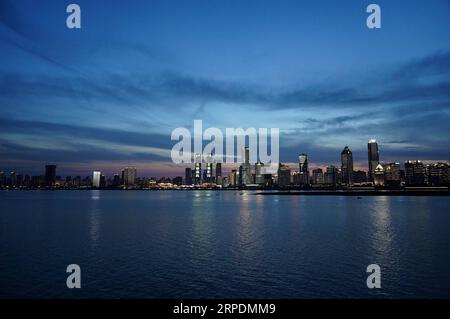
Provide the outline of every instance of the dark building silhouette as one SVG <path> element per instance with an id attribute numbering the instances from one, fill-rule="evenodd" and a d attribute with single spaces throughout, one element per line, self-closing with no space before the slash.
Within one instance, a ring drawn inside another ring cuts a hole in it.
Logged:
<path id="1" fill-rule="evenodd" d="M 369 168 L 368 172 L 368 176 L 369 182 L 374 182 L 374 173 L 376 168 L 379 163 L 379 157 L 378 144 L 375 139 L 368 141 L 368 168 Z"/>
<path id="2" fill-rule="evenodd" d="M 182 177 L 180 176 L 175 176 L 177 177 L 173 178 L 172 183 L 178 186 L 182 185 Z"/>
<path id="3" fill-rule="evenodd" d="M 191 185 L 193 184 L 192 175 L 192 169 L 190 168 L 185 168 L 185 183 L 183 184 L 187 185 Z"/>
<path id="4" fill-rule="evenodd" d="M 283 165 L 282 163 L 279 163 L 278 174 L 278 186 L 282 187 L 287 186 L 289 186 L 291 182 L 291 171 L 287 165 Z"/>
<path id="5" fill-rule="evenodd" d="M 345 146 L 345 147 L 341 153 L 341 164 L 342 178 L 342 182 L 343 184 L 352 185 L 353 183 L 353 160 L 352 153 L 348 146 Z"/>
<path id="6" fill-rule="evenodd" d="M 45 186 L 49 186 L 50 187 L 54 186 L 54 185 L 56 181 L 56 165 L 46 165 L 45 168 L 45 176 L 44 178 Z"/>
<path id="7" fill-rule="evenodd" d="M 450 181 L 450 167 L 448 163 L 437 162 L 432 164 L 427 165 L 427 169 L 428 183 L 433 186 L 438 186 L 449 185 Z"/>
<path id="8" fill-rule="evenodd" d="M 365 171 L 358 170 L 353 172 L 353 179 L 354 183 L 366 183 L 367 181 L 367 175 Z"/>
<path id="9" fill-rule="evenodd" d="M 222 177 L 222 165 L 221 163 L 217 163 L 216 166 L 216 178 L 221 177 Z"/>

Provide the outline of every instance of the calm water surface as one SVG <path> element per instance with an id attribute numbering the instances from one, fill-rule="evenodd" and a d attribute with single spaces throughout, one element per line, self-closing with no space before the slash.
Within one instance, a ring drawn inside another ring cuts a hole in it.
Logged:
<path id="1" fill-rule="evenodd" d="M 311 196 L 255 196 L 252 192 L 224 191 L 0 191 L 0 297 L 65 298 L 69 297 L 138 298 L 314 298 L 380 297 L 395 298 L 450 298 L 450 197 L 367 197 Z M 369 290 L 366 285 L 366 266 L 373 263 L 380 264 L 382 271 L 382 290 Z M 66 289 L 66 266 L 73 263 L 79 264 L 82 272 L 82 289 Z"/>

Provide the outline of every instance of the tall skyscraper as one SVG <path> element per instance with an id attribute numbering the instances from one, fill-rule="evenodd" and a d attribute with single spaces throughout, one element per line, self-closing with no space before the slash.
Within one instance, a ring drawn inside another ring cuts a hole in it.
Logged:
<path id="1" fill-rule="evenodd" d="M 114 174 L 113 180 L 112 182 L 112 186 L 115 186 L 116 187 L 120 185 L 121 183 L 121 179 L 119 174 Z"/>
<path id="2" fill-rule="evenodd" d="M 308 162 L 308 158 L 307 154 L 303 153 L 304 154 L 300 154 L 298 158 L 299 160 L 299 172 L 300 176 L 299 178 L 300 184 L 308 184 L 309 182 L 309 177 Z"/>
<path id="3" fill-rule="evenodd" d="M 348 146 L 345 146 L 345 147 L 341 153 L 341 162 L 342 180 L 343 184 L 352 185 L 353 183 L 353 160 L 352 153 Z"/>
<path id="4" fill-rule="evenodd" d="M 0 171 L 0 184 L 1 186 L 5 186 L 6 184 L 6 177 L 3 171 Z"/>
<path id="5" fill-rule="evenodd" d="M 216 163 L 216 184 L 218 185 L 222 185 L 223 181 L 222 172 L 222 163 Z"/>
<path id="6" fill-rule="evenodd" d="M 11 186 L 15 187 L 16 185 L 17 187 L 17 175 L 15 171 L 11 171 L 10 176 L 10 182 Z"/>
<path id="7" fill-rule="evenodd" d="M 374 173 L 376 168 L 379 163 L 379 158 L 378 143 L 373 139 L 368 142 L 368 166 L 369 164 L 368 176 L 369 182 L 374 182 Z"/>
<path id="8" fill-rule="evenodd" d="M 56 181 L 56 165 L 46 165 L 45 168 L 45 185 L 50 187 L 54 186 L 54 185 Z"/>
<path id="9" fill-rule="evenodd" d="M 252 184 L 251 165 L 250 166 L 249 151 L 249 147 L 245 147 L 244 150 L 244 161 L 241 166 L 242 166 L 242 175 L 240 176 L 241 180 L 241 183 L 245 185 L 250 184 Z"/>
<path id="10" fill-rule="evenodd" d="M 263 185 L 264 183 L 264 176 L 263 174 L 264 164 L 258 160 L 257 164 L 256 162 L 255 165 L 255 184 L 258 184 Z"/>
<path id="11" fill-rule="evenodd" d="M 205 179 L 204 181 L 208 183 L 212 183 L 213 181 L 213 159 L 212 154 L 208 154 L 206 157 L 206 162 L 205 175 Z"/>
<path id="12" fill-rule="evenodd" d="M 104 174 L 101 174 L 100 179 L 100 188 L 104 188 L 108 185 L 107 184 L 106 178 Z"/>
<path id="13" fill-rule="evenodd" d="M 99 171 L 94 171 L 93 174 L 93 180 L 92 178 L 93 184 L 91 185 L 95 188 L 100 188 L 100 186 L 101 172 Z"/>
<path id="14" fill-rule="evenodd" d="M 202 162 L 202 157 L 200 153 L 195 153 L 194 158 L 194 165 L 195 163 L 194 172 L 194 184 L 201 184 L 202 180 L 202 166 L 201 168 Z"/>
<path id="15" fill-rule="evenodd" d="M 216 177 L 222 177 L 222 163 L 216 163 Z"/>
<path id="16" fill-rule="evenodd" d="M 237 170 L 232 170 L 230 175 L 229 182 L 232 187 L 233 185 L 233 187 L 238 185 L 238 175 Z"/>

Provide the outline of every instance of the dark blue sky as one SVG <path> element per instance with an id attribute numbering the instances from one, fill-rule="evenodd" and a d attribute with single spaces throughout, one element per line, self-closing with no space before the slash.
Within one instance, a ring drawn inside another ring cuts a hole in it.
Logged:
<path id="1" fill-rule="evenodd" d="M 205 127 L 279 127 L 281 131 L 281 162 L 295 162 L 298 153 L 307 152 L 313 165 L 338 164 L 340 151 L 348 144 L 353 151 L 357 166 L 365 166 L 367 141 L 374 137 L 380 142 L 380 156 L 382 161 L 403 161 L 407 159 L 450 160 L 450 112 L 450 1 L 443 1 L 192 1 L 76 1 L 82 8 L 82 30 L 70 30 L 65 27 L 67 1 L 0 0 L 0 170 L 16 170 L 28 173 L 41 173 L 46 162 L 57 163 L 62 174 L 87 173 L 96 168 L 111 174 L 128 164 L 137 166 L 142 175 L 182 174 L 182 169 L 171 164 L 169 152 L 172 146 L 169 133 L 176 127 L 191 127 L 194 119 L 203 119 Z M 382 8 L 382 29 L 370 31 L 366 26 L 366 5 L 377 2 Z"/>

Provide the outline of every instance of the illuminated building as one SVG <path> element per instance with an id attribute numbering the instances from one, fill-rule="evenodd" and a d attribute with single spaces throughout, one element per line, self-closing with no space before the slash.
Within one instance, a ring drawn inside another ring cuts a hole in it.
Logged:
<path id="1" fill-rule="evenodd" d="M 299 184 L 303 185 L 309 183 L 309 177 L 308 162 L 308 158 L 307 154 L 303 153 L 298 156 L 299 162 Z"/>
<path id="2" fill-rule="evenodd" d="M 193 180 L 195 185 L 201 184 L 202 180 L 202 168 L 201 164 L 202 158 L 200 153 L 195 153 L 194 158 L 195 167 L 194 168 L 194 176 Z"/>
<path id="3" fill-rule="evenodd" d="M 213 169 L 212 154 L 208 154 L 206 158 L 206 166 L 204 174 L 205 178 L 204 177 L 204 182 L 208 183 L 212 183 L 213 181 Z"/>
<path id="4" fill-rule="evenodd" d="M 260 185 L 264 184 L 264 178 L 263 174 L 264 164 L 262 163 L 258 160 L 257 164 L 256 162 L 255 165 L 255 184 L 260 184 Z"/>
<path id="5" fill-rule="evenodd" d="M 385 184 L 389 186 L 399 186 L 401 181 L 400 174 L 400 164 L 398 163 L 386 163 L 388 164 L 383 164 L 385 180 Z"/>
<path id="6" fill-rule="evenodd" d="M 252 184 L 251 165 L 250 166 L 249 151 L 249 147 L 245 147 L 244 150 L 244 161 L 241 166 L 240 175 L 240 185 L 243 185 Z"/>
<path id="7" fill-rule="evenodd" d="M 216 163 L 216 175 L 215 173 L 216 183 L 218 185 L 223 185 L 222 168 L 222 163 Z"/>
<path id="8" fill-rule="evenodd" d="M 428 183 L 433 186 L 439 186 L 448 185 L 450 182 L 450 167 L 448 163 L 437 162 L 439 163 L 435 163 L 427 165 L 427 167 Z"/>
<path id="9" fill-rule="evenodd" d="M 427 183 L 426 169 L 425 165 L 419 160 L 413 161 L 409 160 L 405 162 L 405 179 L 406 185 L 423 185 Z"/>
<path id="10" fill-rule="evenodd" d="M 375 169 L 373 176 L 374 181 L 374 185 L 379 186 L 384 186 L 385 184 L 385 173 L 383 165 L 379 164 L 378 164 Z"/>
<path id="11" fill-rule="evenodd" d="M 348 146 L 345 146 L 345 147 L 341 153 L 341 163 L 342 179 L 342 183 L 348 185 L 352 185 L 353 183 L 353 160 L 352 153 Z"/>
<path id="12" fill-rule="evenodd" d="M 93 174 L 93 180 L 92 178 L 93 183 L 92 186 L 96 188 L 100 188 L 100 186 L 101 172 L 99 171 L 94 171 Z"/>

